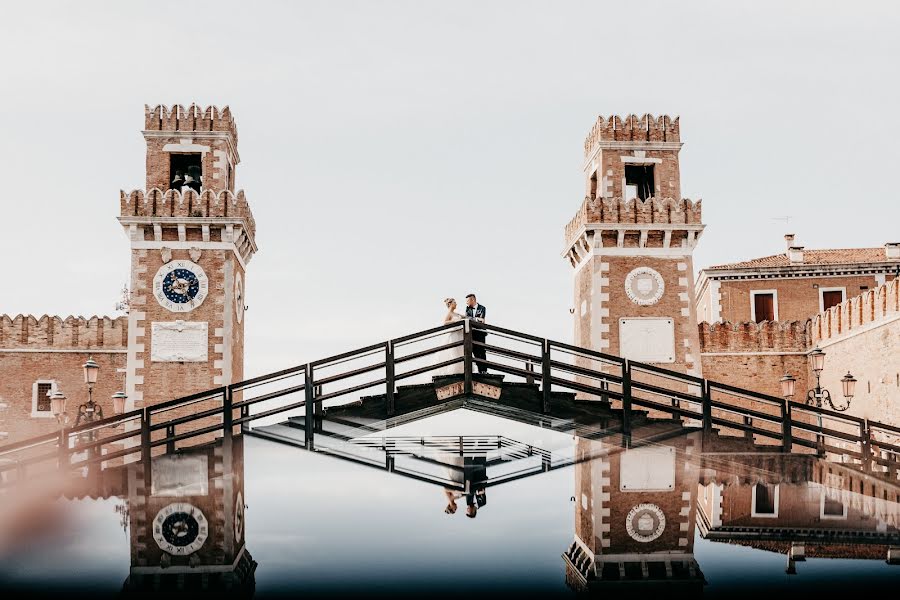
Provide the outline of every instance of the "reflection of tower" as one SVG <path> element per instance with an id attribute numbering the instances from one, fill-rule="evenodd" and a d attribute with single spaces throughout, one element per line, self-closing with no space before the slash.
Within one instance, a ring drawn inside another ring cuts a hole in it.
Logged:
<path id="1" fill-rule="evenodd" d="M 602 441 L 579 439 L 576 448 L 577 458 L 583 461 L 575 466 L 575 539 L 564 555 L 568 585 L 578 591 L 605 591 L 627 583 L 632 590 L 635 583 L 652 589 L 658 586 L 670 592 L 675 584 L 690 590 L 700 590 L 704 583 L 704 577 L 693 555 L 696 494 L 699 470 L 695 463 L 699 449 L 699 434 L 688 434 L 657 444 L 626 450 Z"/>
<path id="2" fill-rule="evenodd" d="M 700 202 L 681 199 L 679 153 L 681 146 L 679 120 L 664 116 L 600 117 L 585 142 L 585 200 L 565 230 L 566 244 L 564 254 L 574 268 L 575 344 L 642 362 L 662 363 L 668 368 L 695 375 L 700 375 L 699 339 L 694 304 L 692 252 L 703 230 Z"/>
<path id="3" fill-rule="evenodd" d="M 128 492 L 131 544 L 131 571 L 125 586 L 127 590 L 188 589 L 228 590 L 233 592 L 253 594 L 255 562 L 245 548 L 244 530 L 243 438 L 237 437 L 230 444 L 221 440 L 214 444 L 186 449 L 176 454 L 155 457 L 152 461 L 152 487 L 146 490 L 140 466 L 135 464 L 129 471 Z"/>

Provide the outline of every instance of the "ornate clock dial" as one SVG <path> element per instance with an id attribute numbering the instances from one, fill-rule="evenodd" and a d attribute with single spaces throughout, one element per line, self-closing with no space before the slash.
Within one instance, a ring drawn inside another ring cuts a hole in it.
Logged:
<path id="1" fill-rule="evenodd" d="M 242 539 L 244 524 L 244 503 L 241 491 L 239 491 L 237 495 L 235 507 L 234 528 L 234 532 L 235 542 L 240 543 Z"/>
<path id="2" fill-rule="evenodd" d="M 194 553 L 204 544 L 208 534 L 208 523 L 202 512 L 197 508 L 187 503 L 180 502 L 170 504 L 159 511 L 153 522 L 153 533 L 155 541 L 162 550 L 173 555 L 188 555 Z"/>
<path id="3" fill-rule="evenodd" d="M 657 505 L 649 503 L 643 503 L 635 506 L 631 509 L 626 518 L 626 530 L 630 537 L 639 542 L 646 543 L 653 541 L 660 537 L 665 529 L 666 521 L 664 513 Z"/>
<path id="4" fill-rule="evenodd" d="M 160 305 L 173 312 L 188 312 L 200 306 L 208 294 L 209 281 L 202 267 L 190 261 L 182 260 L 176 260 L 163 265 L 157 272 L 153 281 L 153 293 Z"/>
<path id="5" fill-rule="evenodd" d="M 662 298 L 665 290 L 665 284 L 661 275 L 656 271 L 648 267 L 640 267 L 633 270 L 626 276 L 625 283 L 625 291 L 630 300 L 636 304 L 643 306 L 647 306 L 655 304 Z"/>
<path id="6" fill-rule="evenodd" d="M 238 323 L 241 323 L 244 311 L 244 303 L 243 284 L 241 274 L 237 273 L 235 277 L 234 292 L 235 312 Z"/>

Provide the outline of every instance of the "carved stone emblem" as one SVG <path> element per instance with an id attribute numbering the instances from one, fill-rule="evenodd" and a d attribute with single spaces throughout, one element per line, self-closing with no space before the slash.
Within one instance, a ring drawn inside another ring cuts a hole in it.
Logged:
<path id="1" fill-rule="evenodd" d="M 196 247 L 191 247 L 189 250 L 189 255 L 192 261 L 196 262 L 200 260 L 201 254 L 201 249 Z"/>
<path id="2" fill-rule="evenodd" d="M 660 537 L 665 529 L 666 520 L 663 512 L 657 505 L 649 503 L 642 503 L 632 508 L 626 518 L 626 530 L 629 536 L 638 542 L 647 543 L 652 541 Z"/>
<path id="3" fill-rule="evenodd" d="M 658 272 L 648 267 L 639 267 L 630 272 L 627 276 L 625 282 L 625 291 L 630 300 L 636 304 L 643 306 L 647 306 L 655 304 L 662 298 L 665 288 L 664 280 Z"/>
<path id="4" fill-rule="evenodd" d="M 172 250 L 167 247 L 162 247 L 160 250 L 163 263 L 169 263 L 172 259 Z"/>

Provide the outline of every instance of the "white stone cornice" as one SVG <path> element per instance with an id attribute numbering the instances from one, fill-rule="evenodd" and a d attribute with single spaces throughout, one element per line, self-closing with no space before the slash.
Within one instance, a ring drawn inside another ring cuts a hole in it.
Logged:
<path id="1" fill-rule="evenodd" d="M 240 163 L 240 160 L 233 135 L 229 132 L 225 131 L 201 131 L 155 130 L 144 130 L 142 133 L 145 139 L 156 138 L 190 138 L 223 139 L 228 143 L 229 149 L 235 158 L 235 165 Z"/>
<path id="2" fill-rule="evenodd" d="M 645 141 L 599 141 L 594 143 L 590 155 L 584 160 L 584 169 L 588 168 L 601 150 L 634 150 L 657 151 L 679 151 L 684 144 L 681 142 Z"/>

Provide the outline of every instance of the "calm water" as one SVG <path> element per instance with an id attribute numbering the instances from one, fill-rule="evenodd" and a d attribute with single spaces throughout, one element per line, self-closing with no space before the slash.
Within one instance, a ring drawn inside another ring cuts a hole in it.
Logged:
<path id="1" fill-rule="evenodd" d="M 200 574 L 213 568 L 214 590 L 223 569 L 244 569 L 231 591 L 245 596 L 406 595 L 453 596 L 487 595 L 570 596 L 578 589 L 609 597 L 657 597 L 661 583 L 668 597 L 681 588 L 686 595 L 716 597 L 772 591 L 828 596 L 900 586 L 900 566 L 886 564 L 886 546 L 899 546 L 897 482 L 881 482 L 813 458 L 787 463 L 778 457 L 725 455 L 703 458 L 685 435 L 624 452 L 614 442 L 575 440 L 571 433 L 515 430 L 521 442 L 553 450 L 542 472 L 541 457 L 508 456 L 487 468 L 486 502 L 472 519 L 466 516 L 466 495 L 459 497 L 455 514 L 445 513 L 448 497 L 443 485 L 253 437 L 237 438 L 230 468 L 216 472 L 223 446 L 187 454 L 189 460 L 159 465 L 153 480 L 160 488 L 149 494 L 132 477 L 121 497 L 34 502 L 14 516 L 7 500 L 0 557 L 0 585 L 4 590 L 108 596 L 173 585 L 202 591 L 209 582 Z M 463 484 L 477 470 L 445 468 L 466 461 L 444 452 L 431 452 L 419 466 L 412 457 L 396 456 L 395 468 Z M 611 563 L 581 579 L 563 556 L 569 550 L 571 562 L 591 554 L 593 563 Z M 793 564 L 797 574 L 786 574 L 790 543 L 802 544 L 807 559 Z M 206 538 L 175 517 L 195 506 Z M 159 568 L 167 540 L 185 545 L 165 569 Z M 682 578 L 666 573 L 665 561 L 695 566 Z M 533 474 L 492 486 L 490 482 L 513 473 Z M 213 477 L 188 481 L 197 467 Z M 358 455 L 382 460 L 385 455 L 366 451 Z M 174 514 L 166 526 L 166 507 L 175 505 Z M 469 463 L 485 451 L 466 452 Z M 246 507 L 242 515 L 235 496 L 238 492 Z M 177 492 L 177 484 L 200 486 Z M 481 427 L 497 424 L 487 418 Z"/>

